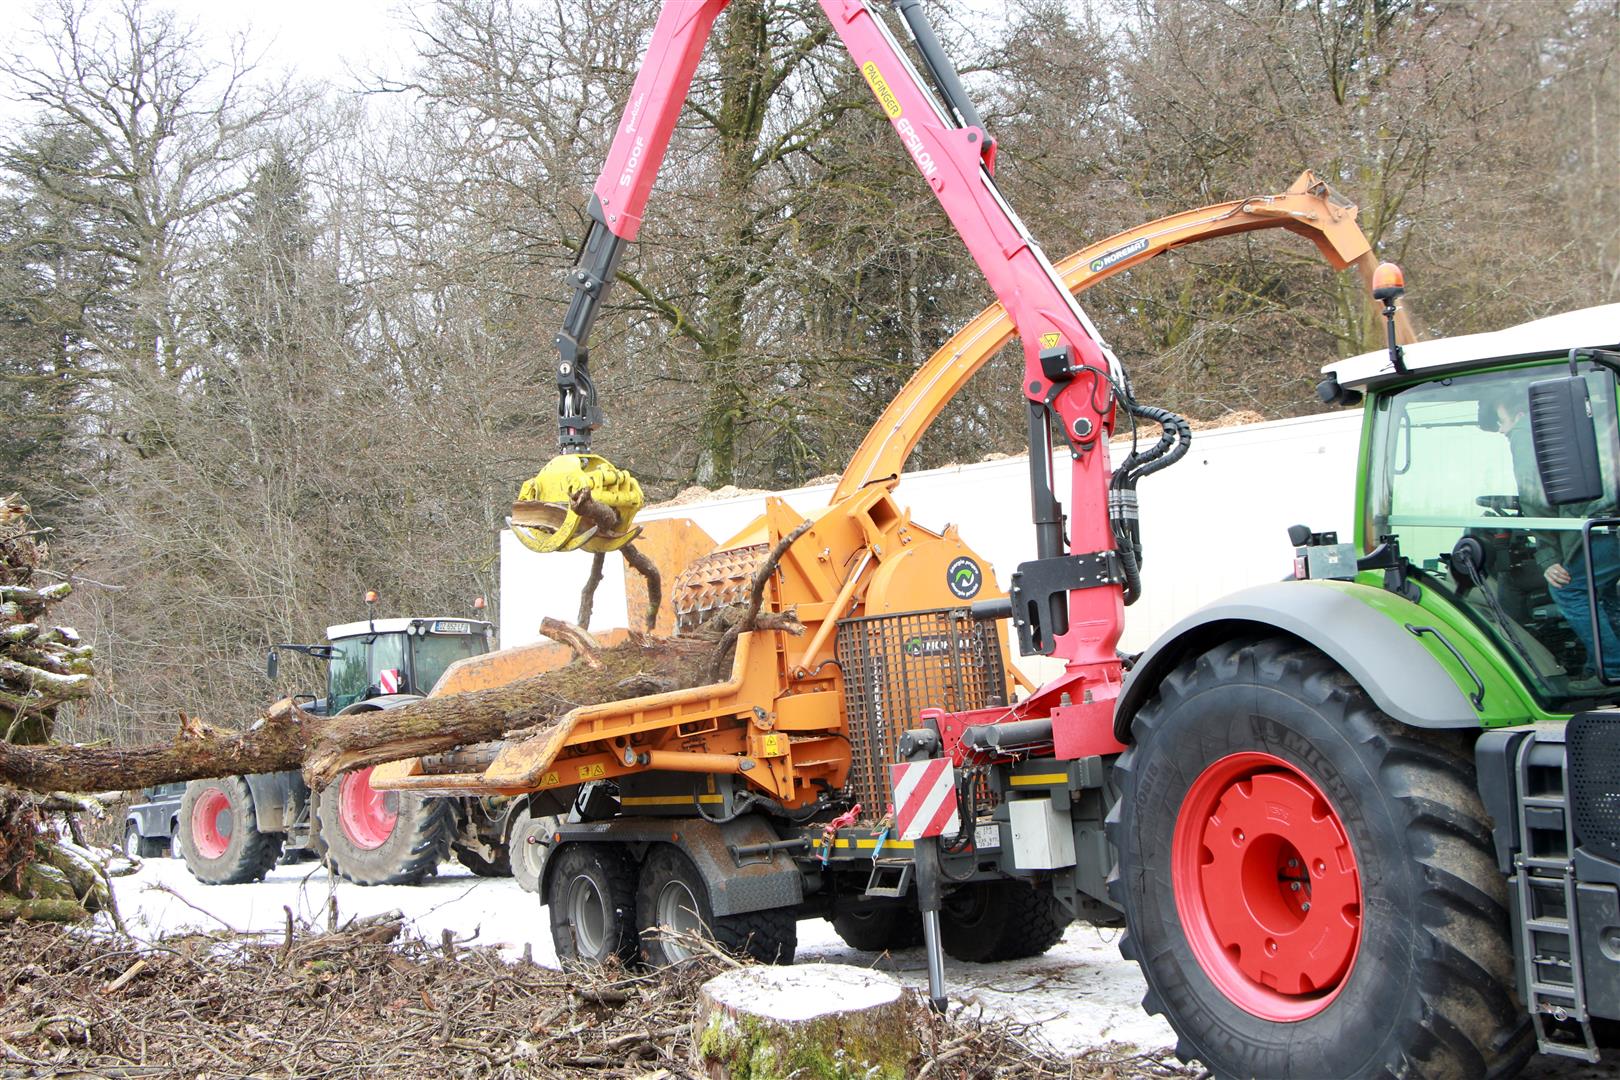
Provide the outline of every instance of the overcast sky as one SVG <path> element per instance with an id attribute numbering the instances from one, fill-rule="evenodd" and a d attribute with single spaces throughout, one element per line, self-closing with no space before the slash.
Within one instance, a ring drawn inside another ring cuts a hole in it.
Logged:
<path id="1" fill-rule="evenodd" d="M 248 34 L 249 54 L 265 72 L 293 71 L 303 78 L 327 80 L 342 87 L 354 83 L 350 73 L 375 70 L 399 73 L 412 55 L 411 35 L 405 28 L 413 11 L 425 20 L 433 5 L 431 0 L 255 0 L 149 0 L 149 11 L 174 11 L 179 23 L 193 25 L 208 54 L 222 61 L 228 59 L 233 36 Z M 29 55 L 43 50 L 32 13 L 55 6 L 47 0 L 0 0 L 0 10 L 7 13 L 6 25 L 15 35 L 9 44 Z M 92 0 L 91 9 L 104 14 L 116 10 L 116 0 Z"/>
<path id="2" fill-rule="evenodd" d="M 299 75 L 346 84 L 348 68 L 363 72 L 369 67 L 395 67 L 410 51 L 410 36 L 403 28 L 413 10 L 425 17 L 432 4 L 423 0 L 276 0 L 272 4 L 250 0 L 160 0 L 151 6 L 173 10 L 184 21 L 194 22 L 202 35 L 221 46 L 236 32 L 250 32 L 250 41 L 265 53 L 266 67 L 298 71 Z"/>

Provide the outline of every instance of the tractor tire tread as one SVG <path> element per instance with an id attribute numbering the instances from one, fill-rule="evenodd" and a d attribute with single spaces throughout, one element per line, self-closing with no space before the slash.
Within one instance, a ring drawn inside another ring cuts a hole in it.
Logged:
<path id="1" fill-rule="evenodd" d="M 549 862 L 541 883 L 542 894 L 541 901 L 548 911 L 555 950 L 564 969 L 598 964 L 609 958 L 626 965 L 634 962 L 638 953 L 638 940 L 635 915 L 637 903 L 638 874 L 636 866 L 617 845 L 605 843 L 574 843 L 563 845 Z M 566 873 L 571 861 L 587 861 L 598 873 L 603 893 L 612 904 L 618 920 L 608 957 L 580 957 L 567 921 L 566 904 L 554 892 L 558 867 Z"/>
<path id="2" fill-rule="evenodd" d="M 1056 898 L 1049 892 L 1028 888 L 1009 890 L 1010 917 L 1000 939 L 994 956 L 994 960 L 1013 960 L 1030 958 L 1044 954 L 1060 941 L 1071 919 Z"/>
<path id="3" fill-rule="evenodd" d="M 1108 814 L 1107 830 L 1113 849 L 1121 850 L 1124 803 L 1134 785 L 1143 746 L 1159 721 L 1210 682 L 1239 680 L 1247 663 L 1260 681 L 1291 684 L 1299 696 L 1334 714 L 1348 738 L 1374 753 L 1389 806 L 1405 816 L 1400 824 L 1421 875 L 1422 903 L 1413 913 L 1413 946 L 1422 957 L 1415 1002 L 1398 1021 L 1402 1031 L 1389 1056 L 1361 1075 L 1396 1076 L 1416 1071 L 1425 1075 L 1509 1077 L 1516 1074 L 1535 1049 L 1527 1016 L 1517 1001 L 1505 882 L 1496 865 L 1488 821 L 1474 784 L 1466 736 L 1404 728 L 1381 713 L 1351 677 L 1321 653 L 1288 638 L 1249 637 L 1221 643 L 1178 667 L 1163 680 L 1156 698 L 1135 717 L 1133 743 L 1121 756 L 1115 769 L 1124 795 Z M 1119 941 L 1122 954 L 1147 969 L 1149 960 L 1129 927 Z M 1125 906 L 1129 884 L 1117 864 L 1107 879 L 1110 897 Z M 1150 978 L 1143 1009 L 1174 1021 Z M 1184 1060 L 1200 1058 L 1198 1047 L 1178 1030 L 1176 1054 Z"/>
<path id="4" fill-rule="evenodd" d="M 1022 881 L 1007 879 L 973 884 L 967 887 L 985 890 L 989 894 L 981 898 L 977 921 L 962 923 L 949 903 L 941 912 L 941 941 L 945 952 L 955 960 L 972 963 L 990 963 L 1029 958 L 1044 954 L 1060 941 L 1071 918 L 1049 891 L 1038 889 Z"/>
<path id="5" fill-rule="evenodd" d="M 336 816 L 336 801 L 340 786 L 335 781 L 321 792 L 318 813 L 322 815 L 321 832 L 326 845 L 323 861 L 338 876 L 358 885 L 419 885 L 449 856 L 451 840 L 457 828 L 451 800 L 443 798 L 420 798 L 402 795 L 397 827 L 408 830 L 409 839 L 404 852 L 390 864 L 379 863 L 381 848 L 369 850 L 356 848 L 339 851 L 327 834 L 342 836 L 342 827 Z M 406 814 L 404 807 L 414 806 L 413 812 Z M 323 820 L 327 814 L 333 815 L 332 820 Z"/>
<path id="6" fill-rule="evenodd" d="M 237 818 L 245 829 L 243 842 L 238 846 L 229 844 L 219 860 L 206 860 L 196 851 L 194 841 L 188 839 L 191 835 L 190 814 L 194 807 L 194 790 L 188 785 L 175 835 L 180 837 L 182 856 L 193 875 L 206 884 L 245 884 L 262 880 L 279 860 L 283 839 L 280 834 L 259 832 L 254 823 L 252 792 L 245 779 L 238 775 L 210 781 L 190 782 L 220 788 L 232 803 L 234 841 Z"/>
<path id="7" fill-rule="evenodd" d="M 921 915 L 914 907 L 894 905 L 865 912 L 843 911 L 831 918 L 833 928 L 846 945 L 854 949 L 871 952 L 895 951 L 916 946 L 922 943 L 924 934 Z"/>
<path id="8" fill-rule="evenodd" d="M 750 912 L 716 917 L 712 921 L 715 941 L 729 951 L 761 963 L 787 965 L 793 963 L 797 945 L 797 923 L 791 911 L 782 909 L 767 909 Z"/>

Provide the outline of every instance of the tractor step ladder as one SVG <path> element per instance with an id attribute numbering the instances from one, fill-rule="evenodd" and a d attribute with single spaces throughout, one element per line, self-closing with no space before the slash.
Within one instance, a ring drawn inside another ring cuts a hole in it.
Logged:
<path id="1" fill-rule="evenodd" d="M 1594 1062 L 1600 1059 L 1587 1006 L 1579 939 L 1573 862 L 1574 841 L 1568 807 L 1567 763 L 1562 745 L 1538 743 L 1533 735 L 1523 740 L 1516 761 L 1520 850 L 1515 856 L 1520 945 L 1525 968 L 1525 987 L 1540 1052 Z M 1533 750 L 1539 745 L 1545 748 L 1540 760 L 1532 762 Z M 1557 750 L 1555 765 L 1545 751 Z"/>

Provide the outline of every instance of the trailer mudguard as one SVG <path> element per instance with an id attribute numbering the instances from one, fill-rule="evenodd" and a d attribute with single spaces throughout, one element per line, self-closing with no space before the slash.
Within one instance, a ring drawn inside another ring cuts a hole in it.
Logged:
<path id="1" fill-rule="evenodd" d="M 1115 716 L 1115 736 L 1128 744 L 1134 715 L 1175 667 L 1218 642 L 1241 634 L 1284 633 L 1312 645 L 1350 674 L 1383 712 L 1402 723 L 1421 728 L 1478 728 L 1481 714 L 1461 687 L 1406 626 L 1428 627 L 1435 621 L 1429 612 L 1392 594 L 1363 585 L 1285 580 L 1244 589 L 1196 612 L 1176 624 L 1139 657 L 1125 681 Z M 1400 610 L 1377 610 L 1358 593 L 1375 594 L 1381 607 Z"/>
<path id="2" fill-rule="evenodd" d="M 736 858 L 734 849 L 778 842 L 781 838 L 762 816 L 752 813 L 720 824 L 700 819 L 618 818 L 606 821 L 565 824 L 559 827 L 560 843 L 547 860 L 540 895 L 549 897 L 550 875 L 557 862 L 555 851 L 570 843 L 610 843 L 630 848 L 639 863 L 653 843 L 670 843 L 690 858 L 707 886 L 713 915 L 724 916 L 769 909 L 797 907 L 803 900 L 803 878 L 793 859 L 781 851 Z"/>
<path id="3" fill-rule="evenodd" d="M 283 833 L 290 828 L 297 815 L 297 809 L 308 797 L 308 790 L 304 785 L 301 774 L 295 771 L 281 771 L 271 773 L 249 774 L 244 777 L 253 797 L 256 829 L 262 833 Z"/>

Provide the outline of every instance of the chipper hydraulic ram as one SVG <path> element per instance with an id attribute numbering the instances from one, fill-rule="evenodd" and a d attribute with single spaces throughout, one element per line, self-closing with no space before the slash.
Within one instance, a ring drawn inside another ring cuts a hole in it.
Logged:
<path id="1" fill-rule="evenodd" d="M 689 931 L 773 961 L 792 957 L 798 918 L 824 915 L 858 948 L 903 948 L 929 936 L 962 961 L 1010 959 L 1049 949 L 1072 919 L 1128 927 L 1122 946 L 1147 976 L 1146 1006 L 1176 1027 L 1181 1055 L 1237 1076 L 1509 1075 L 1534 1048 L 1595 1059 L 1606 1021 L 1620 1014 L 1620 927 L 1619 725 L 1613 716 L 1620 648 L 1608 627 L 1616 576 L 1615 370 L 1620 310 L 1610 308 L 1469 339 L 1396 345 L 1398 284 L 1381 279 L 1392 348 L 1343 364 L 1321 389 L 1330 404 L 1368 399 L 1357 535 L 1349 541 L 1300 526 L 1295 581 L 1259 585 L 1187 618 L 1129 666 L 1115 651 L 1125 607 L 1139 589 L 1134 483 L 1186 451 L 1186 424 L 1134 400 L 1124 372 L 1069 293 L 1089 281 L 1078 264 L 1054 269 L 995 188 L 995 149 L 914 0 L 897 3 L 938 101 L 884 22 L 864 0 L 820 3 L 888 119 L 1002 302 L 921 369 L 861 446 L 830 505 L 805 517 L 773 498 L 758 521 L 682 571 L 670 600 L 684 629 L 759 583 L 766 612 L 797 614 L 803 637 L 763 628 L 740 634 L 728 681 L 582 708 L 502 748 L 480 772 L 453 757 L 379 768 L 374 786 L 519 795 L 535 814 L 564 812 L 541 885 L 562 958 L 679 960 Z M 613 493 L 612 538 L 634 533 L 626 478 L 589 453 L 598 418 L 584 340 L 644 206 L 701 50 L 724 0 L 666 3 L 590 207 L 592 222 L 560 344 L 560 427 L 570 464 L 527 527 L 538 544 L 575 545 L 582 488 Z M 954 532 L 918 525 L 892 495 L 905 454 L 953 392 L 1012 331 L 1023 342 L 1035 548 L 1002 594 L 990 569 Z M 1170 218 L 1091 250 L 1084 267 L 1095 275 L 1203 236 L 1280 224 L 1311 236 L 1335 266 L 1371 264 L 1351 207 L 1308 179 L 1288 194 Z M 468 662 L 462 684 L 526 675 L 562 661 L 558 647 L 534 647 Z M 1008 669 L 1006 620 L 1022 652 L 1060 659 L 1062 674 L 1031 687 Z M 1108 436 L 1140 421 L 1164 432 L 1151 447 L 1111 463 Z M 1253 490 L 1231 492 L 1235 528 L 1249 498 L 1286 498 L 1257 475 Z M 1053 450 L 1071 462 L 1067 502 L 1054 489 Z"/>

